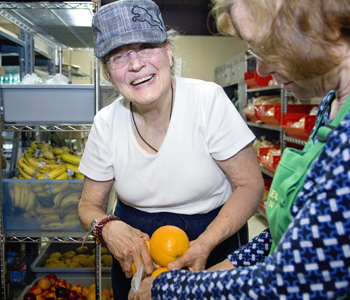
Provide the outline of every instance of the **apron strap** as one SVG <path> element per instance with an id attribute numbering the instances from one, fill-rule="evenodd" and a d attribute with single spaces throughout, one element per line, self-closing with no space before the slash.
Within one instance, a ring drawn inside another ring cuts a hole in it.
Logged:
<path id="1" fill-rule="evenodd" d="M 317 138 L 319 142 L 325 143 L 328 139 L 330 135 L 339 125 L 342 120 L 343 120 L 350 110 L 350 94 L 347 99 L 336 116 L 332 121 L 330 125 L 326 125 L 321 127 L 317 130 Z"/>

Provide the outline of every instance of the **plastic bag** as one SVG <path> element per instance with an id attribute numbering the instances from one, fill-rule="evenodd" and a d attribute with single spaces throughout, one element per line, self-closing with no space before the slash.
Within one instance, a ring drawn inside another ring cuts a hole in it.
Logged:
<path id="1" fill-rule="evenodd" d="M 144 270 L 144 266 L 142 263 L 141 267 L 138 268 L 132 279 L 131 284 L 131 288 L 129 293 L 129 297 L 131 295 L 135 295 L 138 293 L 141 282 L 145 277 L 146 274 Z M 130 297 L 129 298 L 130 300 Z"/>
<path id="2" fill-rule="evenodd" d="M 64 75 L 60 73 L 59 73 L 55 75 L 49 75 L 49 76 L 45 78 L 45 84 L 67 84 L 69 83 L 69 79 Z"/>
<path id="3" fill-rule="evenodd" d="M 309 114 L 310 115 L 317 115 L 318 109 L 318 107 L 316 106 L 312 108 Z"/>
<path id="4" fill-rule="evenodd" d="M 244 113 L 246 113 L 248 115 L 253 115 L 255 114 L 255 110 L 253 101 L 249 100 L 247 105 L 244 109 Z"/>
<path id="5" fill-rule="evenodd" d="M 292 127 L 299 128 L 305 128 L 305 117 L 302 117 L 300 120 L 292 124 Z"/>
<path id="6" fill-rule="evenodd" d="M 39 78 L 37 74 L 33 73 L 34 74 L 27 74 L 25 75 L 20 83 L 21 84 L 43 84 L 43 82 L 41 78 Z"/>

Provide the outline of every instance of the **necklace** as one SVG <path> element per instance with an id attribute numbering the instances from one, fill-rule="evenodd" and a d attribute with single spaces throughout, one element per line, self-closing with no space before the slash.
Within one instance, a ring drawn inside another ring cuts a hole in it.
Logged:
<path id="1" fill-rule="evenodd" d="M 132 105 L 132 102 L 130 102 L 130 106 L 133 122 L 137 131 L 138 134 L 141 139 L 151 148 L 156 152 L 158 152 L 158 150 L 157 150 L 153 147 L 144 139 L 140 133 L 135 121 Z M 171 103 L 170 114 L 169 121 L 171 120 L 173 104 L 173 86 L 171 82 L 171 90 L 172 94 L 171 99 Z"/>

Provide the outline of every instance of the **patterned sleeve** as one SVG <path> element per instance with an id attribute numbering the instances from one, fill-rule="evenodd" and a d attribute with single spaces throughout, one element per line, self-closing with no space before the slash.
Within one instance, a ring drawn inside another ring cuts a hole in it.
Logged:
<path id="1" fill-rule="evenodd" d="M 241 267 L 252 266 L 258 264 L 264 263 L 269 253 L 272 243 L 272 239 L 269 228 L 268 228 L 263 231 L 258 236 L 254 238 L 247 244 L 236 250 L 227 257 L 235 267 Z"/>
<path id="2" fill-rule="evenodd" d="M 161 274 L 154 280 L 151 291 L 152 299 L 301 299 L 343 299 L 350 294 L 350 138 L 350 116 L 342 122 L 340 128 L 333 133 L 324 150 L 307 175 L 304 186 L 293 209 L 295 216 L 273 253 L 269 255 L 265 263 L 227 271 L 204 272 L 192 272 L 181 270 L 175 270 Z"/>

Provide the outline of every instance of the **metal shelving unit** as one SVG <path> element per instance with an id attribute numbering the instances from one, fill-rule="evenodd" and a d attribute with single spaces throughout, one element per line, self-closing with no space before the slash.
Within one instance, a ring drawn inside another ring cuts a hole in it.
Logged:
<path id="1" fill-rule="evenodd" d="M 83 51 L 93 51 L 94 42 L 91 27 L 91 22 L 94 12 L 98 10 L 101 5 L 97 2 L 64 2 L 60 3 L 54 2 L 0 2 L 0 16 L 19 28 L 20 34 L 18 38 L 6 33 L 0 29 L 0 43 L 6 41 L 24 50 L 19 53 L 21 64 L 21 78 L 26 74 L 34 72 L 34 52 L 50 60 L 50 74 L 55 74 L 55 52 L 78 50 Z M 0 259 L 1 267 L 1 299 L 8 299 L 5 286 L 5 243 L 12 243 L 36 244 L 45 243 L 81 243 L 85 234 L 83 230 L 80 235 L 75 234 L 71 237 L 58 231 L 54 232 L 47 232 L 43 231 L 39 237 L 34 237 L 4 233 L 3 225 L 1 221 Z M 18 135 L 24 132 L 42 133 L 49 132 L 77 132 L 90 131 L 91 124 L 83 124 L 37 125 L 0 123 L 1 132 L 8 131 Z M 95 272 L 96 284 L 96 299 L 100 299 L 101 275 L 101 266 L 100 257 L 101 245 L 96 244 L 96 268 Z M 34 37 L 49 46 L 48 53 L 34 47 Z M 99 85 L 95 83 L 95 107 L 97 112 L 100 95 Z M 96 62 L 95 82 L 99 82 L 99 68 Z M 1 183 L 1 204 L 5 201 Z M 87 75 L 78 71 L 77 77 Z M 1 220 L 3 212 L 1 205 L 0 210 Z M 86 243 L 96 243 L 93 239 Z M 60 71 L 62 70 L 60 60 Z"/>

